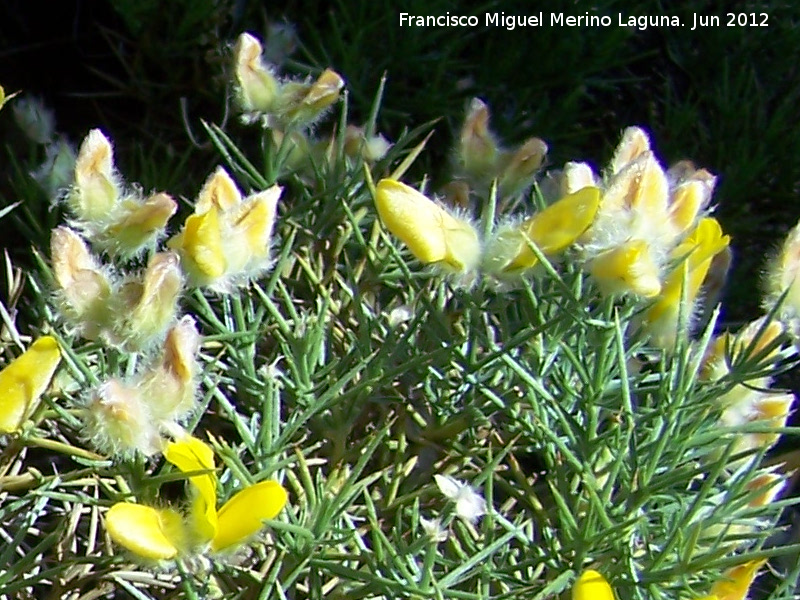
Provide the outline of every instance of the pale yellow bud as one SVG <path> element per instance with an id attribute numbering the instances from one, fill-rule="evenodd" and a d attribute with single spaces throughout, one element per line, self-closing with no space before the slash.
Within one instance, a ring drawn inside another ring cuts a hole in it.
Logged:
<path id="1" fill-rule="evenodd" d="M 313 84 L 301 83 L 288 83 L 283 85 L 281 92 L 279 115 L 282 120 L 295 124 L 310 124 L 320 117 L 324 111 L 337 101 L 344 86 L 344 81 L 340 75 L 331 69 L 326 69 Z"/>
<path id="2" fill-rule="evenodd" d="M 788 234 L 778 254 L 770 263 L 767 270 L 766 289 L 764 304 L 766 310 L 772 310 L 784 293 L 785 297 L 778 313 L 781 319 L 792 324 L 791 328 L 796 335 L 798 329 L 797 324 L 800 314 L 800 222 Z"/>
<path id="3" fill-rule="evenodd" d="M 193 411 L 197 387 L 198 365 L 196 355 L 200 345 L 200 336 L 196 329 L 194 320 L 189 316 L 184 316 L 167 334 L 160 363 L 145 371 L 140 380 L 139 386 L 153 418 L 158 423 L 167 423 L 180 421 Z"/>
<path id="4" fill-rule="evenodd" d="M 418 191 L 398 181 L 390 179 L 383 179 L 377 184 L 375 202 L 380 218 L 388 230 L 403 242 L 417 259 L 426 264 L 437 264 L 452 272 L 465 272 L 474 270 L 479 265 L 481 254 L 481 244 L 477 231 L 467 220 L 453 215 Z"/>
<path id="5" fill-rule="evenodd" d="M 277 185 L 248 197 L 236 208 L 225 215 L 228 227 L 223 237 L 222 244 L 230 274 L 244 273 L 252 276 L 265 269 L 269 263 L 269 251 L 276 214 L 278 200 L 283 189 Z"/>
<path id="6" fill-rule="evenodd" d="M 458 152 L 458 159 L 467 175 L 478 179 L 487 180 L 495 177 L 499 152 L 499 145 L 496 138 L 489 128 L 490 113 L 487 104 L 475 97 L 470 104 L 466 118 L 461 130 Z"/>
<path id="7" fill-rule="evenodd" d="M 598 180 L 590 165 L 586 163 L 572 162 L 568 162 L 564 167 L 561 177 L 561 191 L 562 195 L 572 194 L 586 187 L 598 187 Z"/>
<path id="8" fill-rule="evenodd" d="M 99 451 L 113 455 L 129 455 L 138 451 L 146 455 L 151 455 L 161 450 L 161 441 L 157 426 L 151 417 L 148 406 L 138 388 L 127 385 L 116 379 L 112 379 L 102 385 L 91 394 L 86 406 L 86 424 L 88 436 Z"/>
<path id="9" fill-rule="evenodd" d="M 62 300 L 59 304 L 60 313 L 87 338 L 94 339 L 107 324 L 110 316 L 108 303 L 112 293 L 112 284 L 100 265 L 98 260 L 92 255 L 83 239 L 71 229 L 64 227 L 58 227 L 51 232 L 51 251 L 54 275 Z"/>
<path id="10" fill-rule="evenodd" d="M 116 310 L 119 319 L 114 325 L 110 341 L 132 350 L 139 350 L 162 338 L 177 312 L 177 303 L 183 283 L 179 257 L 174 251 L 155 254 L 150 260 L 142 276 L 126 283 L 118 294 Z"/>
<path id="11" fill-rule="evenodd" d="M 116 221 L 109 225 L 107 229 L 93 239 L 97 244 L 111 254 L 126 257 L 133 256 L 156 241 L 164 231 L 170 218 L 177 210 L 177 204 L 170 196 L 164 193 L 157 193 L 143 202 L 135 198 L 127 199 L 121 203 Z"/>
<path id="12" fill-rule="evenodd" d="M 195 206 L 194 213 L 199 215 L 207 212 L 214 207 L 223 213 L 239 205 L 242 201 L 242 197 L 234 181 L 224 168 L 218 166 L 213 174 L 206 180 L 198 196 Z"/>
<path id="13" fill-rule="evenodd" d="M 620 172 L 628 165 L 636 160 L 643 154 L 649 152 L 651 148 L 649 138 L 645 132 L 640 127 L 629 127 L 624 130 L 621 140 L 612 159 L 610 166 L 610 170 L 612 174 L 616 174 Z"/>
<path id="14" fill-rule="evenodd" d="M 499 169 L 499 186 L 505 194 L 512 195 L 532 183 L 534 176 L 543 164 L 548 148 L 547 144 L 539 138 L 531 138 L 521 145 L 517 150 L 504 156 Z"/>
<path id="15" fill-rule="evenodd" d="M 99 129 L 93 129 L 85 138 L 79 150 L 75 165 L 75 180 L 74 185 L 67 199 L 69 205 L 77 219 L 84 222 L 90 227 L 94 224 L 103 224 L 114 219 L 121 192 L 121 182 L 115 171 L 111 143 Z"/>
<path id="16" fill-rule="evenodd" d="M 717 179 L 706 170 L 698 170 L 672 189 L 669 208 L 669 217 L 675 229 L 676 236 L 690 229 L 696 222 L 701 210 L 709 204 Z"/>
<path id="17" fill-rule="evenodd" d="M 652 153 L 648 151 L 639 155 L 612 178 L 603 197 L 602 211 L 607 214 L 625 210 L 631 211 L 639 226 L 645 232 L 662 227 L 667 214 L 669 191 L 665 173 Z"/>
<path id="18" fill-rule="evenodd" d="M 244 33 L 239 36 L 234 52 L 235 72 L 239 104 L 244 111 L 270 113 L 275 109 L 278 100 L 280 84 L 262 59 L 262 47 L 258 39 L 248 33 Z"/>

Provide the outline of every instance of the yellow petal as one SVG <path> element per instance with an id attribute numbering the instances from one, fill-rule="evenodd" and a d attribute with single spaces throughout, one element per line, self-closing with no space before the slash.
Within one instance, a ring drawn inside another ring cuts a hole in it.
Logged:
<path id="1" fill-rule="evenodd" d="M 218 516 L 218 531 L 212 542 L 212 550 L 219 551 L 241 543 L 261 529 L 264 520 L 271 519 L 278 515 L 285 505 L 288 497 L 284 488 L 278 483 L 274 481 L 264 481 L 248 487 L 235 494 L 220 510 Z"/>
<path id="2" fill-rule="evenodd" d="M 109 509 L 106 515 L 106 528 L 112 540 L 139 556 L 154 560 L 168 560 L 176 557 L 184 545 L 185 536 L 183 523 L 179 514 L 170 510 L 159 510 L 152 507 L 130 503 L 117 503 Z"/>
<path id="3" fill-rule="evenodd" d="M 223 252 L 222 243 L 222 236 L 219 219 L 218 210 L 214 208 L 202 214 L 189 216 L 186 220 L 183 231 L 169 241 L 168 246 L 180 252 L 182 264 L 193 284 L 198 285 L 204 285 L 212 282 L 225 274 L 227 267 L 227 262 Z"/>
<path id="4" fill-rule="evenodd" d="M 611 587 L 603 576 L 599 572 L 590 569 L 583 572 L 573 588 L 572 593 L 572 600 L 614 600 L 614 594 Z"/>
<path id="5" fill-rule="evenodd" d="M 545 255 L 554 255 L 563 251 L 574 243 L 586 230 L 594 220 L 600 203 L 600 190 L 595 187 L 585 187 L 577 192 L 567 195 L 527 220 L 522 224 L 521 228 L 529 238 Z M 510 266 L 535 261 L 535 256 L 526 243 L 519 256 Z"/>
<path id="6" fill-rule="evenodd" d="M 60 361 L 60 350 L 57 342 L 52 336 L 43 336 L 37 340 L 22 354 L 0 371 L 0 432 L 7 433 L 15 431 L 20 427 L 40 397 L 47 388 Z"/>
<path id="7" fill-rule="evenodd" d="M 416 190 L 400 182 L 389 179 L 383 179 L 378 183 L 375 200 L 379 215 L 386 228 L 407 245 L 412 254 L 423 263 L 439 263 L 456 271 L 468 271 L 476 267 L 480 259 L 481 249 L 479 237 L 474 227 L 467 221 L 451 214 Z"/>
<path id="8" fill-rule="evenodd" d="M 592 260 L 589 266 L 589 271 L 603 291 L 608 294 L 619 294 L 632 293 L 647 298 L 655 297 L 661 290 L 658 268 L 653 259 L 648 244 L 642 240 L 634 240 L 605 253 Z"/>
<path id="9" fill-rule="evenodd" d="M 165 459 L 185 473 L 208 470 L 212 472 L 190 476 L 190 482 L 194 487 L 197 494 L 192 505 L 191 514 L 193 533 L 202 542 L 210 541 L 215 535 L 217 531 L 216 494 L 216 477 L 214 471 L 215 467 L 213 451 L 208 445 L 194 437 L 188 436 L 179 441 L 168 444 L 164 452 Z"/>
<path id="10" fill-rule="evenodd" d="M 719 600 L 744 600 L 759 570 L 766 562 L 766 560 L 754 560 L 738 566 L 726 572 L 719 581 L 714 584 L 712 588 L 712 595 L 716 596 Z"/>
<path id="11" fill-rule="evenodd" d="M 228 270 L 233 273 L 249 270 L 263 264 L 268 257 L 277 204 L 282 188 L 278 186 L 274 186 L 269 189 L 249 197 L 234 211 L 229 215 L 230 221 L 230 228 L 226 231 L 222 242 L 228 262 Z"/>
<path id="12" fill-rule="evenodd" d="M 684 278 L 685 276 L 688 283 L 686 293 L 687 300 L 691 303 L 695 299 L 711 265 L 713 257 L 727 247 L 730 240 L 729 236 L 722 234 L 722 230 L 718 222 L 712 218 L 705 218 L 700 221 L 695 229 L 673 252 L 674 257 L 683 261 L 678 268 L 674 269 L 667 278 L 661 296 L 648 312 L 648 320 L 654 321 L 666 313 L 674 313 L 677 319 L 677 308 L 681 300 Z"/>

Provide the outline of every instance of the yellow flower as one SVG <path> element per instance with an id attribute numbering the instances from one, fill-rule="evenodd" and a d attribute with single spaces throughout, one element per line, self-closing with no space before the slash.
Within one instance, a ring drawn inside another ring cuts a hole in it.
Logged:
<path id="1" fill-rule="evenodd" d="M 10 433 L 18 430 L 32 411 L 40 398 L 47 388 L 60 362 L 60 350 L 57 342 L 52 336 L 43 336 L 35 341 L 23 354 L 13 360 L 0 371 L 0 433 Z"/>
<path id="2" fill-rule="evenodd" d="M 194 214 L 187 218 L 182 231 L 169 240 L 168 246 L 180 254 L 183 267 L 191 284 L 198 286 L 208 286 L 219 291 L 227 291 L 231 285 L 261 275 L 270 265 L 269 253 L 278 200 L 282 190 L 278 185 L 243 199 L 234 182 L 224 169 L 218 168 L 206 182 L 198 197 Z"/>
<path id="3" fill-rule="evenodd" d="M 661 348 L 670 348 L 674 342 L 681 325 L 678 321 L 681 312 L 688 318 L 691 314 L 695 299 L 708 272 L 714 257 L 728 246 L 731 237 L 723 234 L 719 224 L 714 218 L 703 218 L 690 235 L 672 251 L 672 258 L 681 262 L 668 276 L 662 288 L 661 294 L 645 315 L 645 327 L 651 337 L 652 342 Z M 684 294 L 687 302 L 684 307 L 681 303 Z M 687 284 L 684 290 L 684 280 Z"/>
<path id="4" fill-rule="evenodd" d="M 391 179 L 383 179 L 377 184 L 375 202 L 380 218 L 388 230 L 403 242 L 417 259 L 426 264 L 436 264 L 450 271 L 463 273 L 474 270 L 479 265 L 481 254 L 481 244 L 478 234 L 473 225 L 463 218 L 454 215 L 416 190 L 398 181 Z"/>
<path id="5" fill-rule="evenodd" d="M 591 224 L 596 214 L 600 200 L 599 188 L 587 187 L 574 193 L 565 196 L 553 204 L 516 226 L 500 228 L 494 238 L 488 244 L 484 264 L 488 271 L 495 274 L 510 273 L 532 268 L 538 263 L 538 259 L 530 247 L 531 243 L 536 245 L 542 253 L 548 256 L 555 256 L 561 253 L 574 243 Z"/>
<path id="6" fill-rule="evenodd" d="M 747 596 L 749 589 L 756 577 L 759 570 L 766 562 L 766 560 L 753 560 L 733 568 L 724 573 L 722 578 L 712 586 L 711 597 L 721 600 L 744 600 Z"/>
<path id="7" fill-rule="evenodd" d="M 168 560 L 210 548 L 212 552 L 223 552 L 234 548 L 262 529 L 263 521 L 276 517 L 286 504 L 287 494 L 284 488 L 275 481 L 264 481 L 247 487 L 236 494 L 217 511 L 216 506 L 216 480 L 214 459 L 212 449 L 197 438 L 188 437 L 168 445 L 164 452 L 165 458 L 183 472 L 189 474 L 189 480 L 195 494 L 188 517 L 184 519 L 171 509 L 160 509 L 132 503 L 116 503 L 106 515 L 106 527 L 112 539 L 130 551 L 144 558 L 154 560 Z"/>
<path id="8" fill-rule="evenodd" d="M 611 587 L 605 578 L 599 572 L 589 569 L 582 573 L 572 590 L 572 600 L 614 600 L 614 593 Z"/>
<path id="9" fill-rule="evenodd" d="M 649 298 L 656 296 L 661 290 L 661 284 L 659 278 L 659 269 L 653 257 L 650 245 L 642 240 L 633 240 L 607 251 L 590 261 L 588 266 L 590 274 L 594 277 L 603 292 L 609 294 L 620 294 L 631 293 L 642 297 Z"/>

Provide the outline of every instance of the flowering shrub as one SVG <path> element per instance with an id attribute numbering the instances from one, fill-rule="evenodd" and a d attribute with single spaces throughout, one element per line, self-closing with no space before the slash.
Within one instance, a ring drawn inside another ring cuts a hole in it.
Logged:
<path id="1" fill-rule="evenodd" d="M 68 219 L 52 230 L 50 253 L 31 279 L 45 334 L 30 343 L 3 308 L 4 337 L 16 345 L 0 375 L 0 427 L 4 433 L 0 501 L 0 522 L 10 543 L 0 570 L 0 590 L 33 598 L 54 586 L 77 598 L 83 589 L 143 598 L 249 597 L 492 598 L 743 598 L 768 563 L 783 579 L 775 598 L 793 585 L 799 569 L 776 558 L 792 549 L 775 542 L 788 471 L 768 454 L 788 428 L 794 397 L 772 386 L 776 375 L 795 364 L 797 236 L 794 232 L 771 266 L 764 315 L 736 332 L 720 332 L 715 294 L 729 264 L 731 241 L 713 215 L 714 174 L 683 162 L 665 170 L 641 127 L 627 129 L 602 176 L 582 162 L 541 172 L 548 146 L 536 137 L 510 149 L 491 131 L 489 107 L 477 98 L 470 104 L 441 193 L 412 180 L 411 167 L 426 145 L 413 132 L 391 144 L 375 130 L 380 93 L 367 123 L 349 126 L 343 106 L 339 126 L 327 139 L 314 126 L 338 107 L 345 80 L 329 68 L 306 82 L 282 77 L 263 59 L 260 41 L 245 33 L 233 48 L 232 84 L 243 122 L 262 135 L 263 156 L 248 158 L 229 132 L 210 124 L 206 130 L 228 165 L 214 169 L 184 216 L 168 192 L 145 193 L 117 172 L 110 138 L 91 130 L 77 152 L 71 185 L 59 196 Z"/>

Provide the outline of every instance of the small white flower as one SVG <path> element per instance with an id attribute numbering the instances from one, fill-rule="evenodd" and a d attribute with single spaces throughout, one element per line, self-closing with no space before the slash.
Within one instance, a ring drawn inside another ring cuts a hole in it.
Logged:
<path id="1" fill-rule="evenodd" d="M 442 493 L 448 498 L 456 502 L 456 514 L 461 518 L 471 523 L 476 522 L 482 515 L 486 514 L 486 504 L 484 498 L 478 493 L 468 484 L 463 483 L 449 476 L 436 474 L 434 477 L 437 485 Z"/>
<path id="2" fill-rule="evenodd" d="M 439 518 L 430 519 L 430 520 L 420 516 L 420 524 L 425 533 L 432 541 L 437 543 L 446 541 L 449 537 L 449 533 L 447 529 L 443 528 Z"/>

